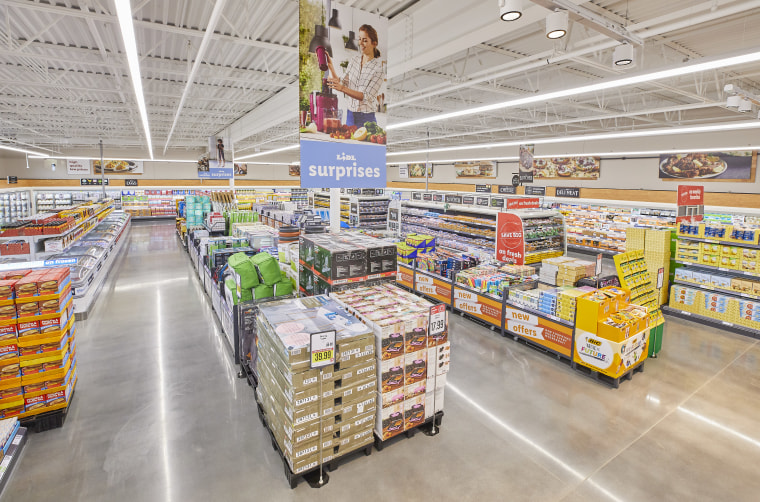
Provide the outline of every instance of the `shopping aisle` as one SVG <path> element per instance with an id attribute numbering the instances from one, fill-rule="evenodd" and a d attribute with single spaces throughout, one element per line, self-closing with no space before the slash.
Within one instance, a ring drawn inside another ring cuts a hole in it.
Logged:
<path id="1" fill-rule="evenodd" d="M 435 439 L 419 434 L 342 465 L 324 488 L 315 491 L 302 483 L 292 492 L 285 481 L 281 462 L 259 422 L 251 388 L 236 376 L 227 345 L 216 331 L 209 305 L 170 223 L 134 224 L 128 248 L 90 319 L 78 331 L 79 381 L 71 412 L 63 428 L 32 436 L 25 455 L 2 501 L 184 501 L 217 500 L 232 501 L 455 500 L 637 501 L 666 500 L 755 500 L 760 487 L 755 468 L 760 462 L 760 439 L 756 406 L 760 382 L 760 345 L 754 340 L 669 318 L 661 358 L 646 362 L 646 370 L 614 391 L 575 373 L 566 364 L 456 316 L 451 317 L 452 358 L 441 434 Z"/>

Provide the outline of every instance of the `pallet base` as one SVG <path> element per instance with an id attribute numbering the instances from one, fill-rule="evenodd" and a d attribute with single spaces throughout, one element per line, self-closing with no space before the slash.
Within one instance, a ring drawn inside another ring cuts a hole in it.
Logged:
<path id="1" fill-rule="evenodd" d="M 573 368 L 580 373 L 587 376 L 592 379 L 616 389 L 619 388 L 620 382 L 626 380 L 632 380 L 633 374 L 635 373 L 644 371 L 644 360 L 637 365 L 628 370 L 626 373 L 617 378 L 612 378 L 599 372 L 585 366 L 575 363 L 571 363 Z"/>
<path id="2" fill-rule="evenodd" d="M 67 407 L 62 409 L 46 412 L 19 420 L 21 425 L 22 426 L 27 428 L 27 430 L 38 433 L 62 427 L 65 421 L 69 407 Z"/>
<path id="3" fill-rule="evenodd" d="M 269 435 L 273 449 L 279 454 L 283 463 L 286 478 L 291 489 L 297 487 L 299 477 L 307 482 L 312 488 L 320 488 L 328 483 L 330 476 L 326 473 L 335 471 L 344 460 L 357 456 L 362 451 L 366 457 L 372 454 L 372 444 L 366 446 L 353 451 L 324 463 L 322 465 L 298 474 L 293 473 L 286 459 L 269 427 L 262 406 L 257 402 L 257 410 L 260 421 Z M 320 466 L 322 482 L 320 484 Z"/>
<path id="4" fill-rule="evenodd" d="M 374 432 L 374 446 L 378 451 L 382 451 L 387 445 L 392 444 L 403 438 L 411 438 L 419 432 L 421 432 L 427 435 L 437 435 L 438 430 L 441 426 L 444 412 L 440 411 L 430 418 L 421 424 L 413 428 L 403 432 L 386 440 L 383 440 Z"/>

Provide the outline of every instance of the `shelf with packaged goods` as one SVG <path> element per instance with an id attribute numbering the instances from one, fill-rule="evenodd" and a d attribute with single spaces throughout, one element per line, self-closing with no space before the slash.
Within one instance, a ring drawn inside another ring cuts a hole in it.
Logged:
<path id="1" fill-rule="evenodd" d="M 756 272 L 750 272 L 734 269 L 704 264 L 700 263 L 681 260 L 675 260 L 676 263 L 680 264 L 712 271 L 724 272 L 736 276 L 741 276 L 753 278 L 760 278 L 760 273 Z"/>
<path id="2" fill-rule="evenodd" d="M 18 424 L 9 439 L 10 443 L 2 456 L 2 463 L 0 463 L 0 495 L 2 495 L 4 489 L 19 463 L 25 446 L 27 441 L 28 429 Z M 5 445 L 0 445 L 1 448 Z"/>
<path id="3" fill-rule="evenodd" d="M 737 291 L 720 288 L 714 286 L 706 285 L 681 279 L 675 279 L 673 283 L 698 289 L 712 293 L 718 293 L 741 299 L 760 301 L 760 295 L 756 295 Z"/>
<path id="4" fill-rule="evenodd" d="M 695 242 L 714 244 L 724 246 L 729 246 L 745 248 L 750 249 L 760 249 L 760 245 L 757 244 L 747 243 L 740 241 L 728 241 L 716 239 L 693 237 L 685 236 L 680 234 L 676 234 L 677 239 Z"/>
<path id="5" fill-rule="evenodd" d="M 477 234 L 446 228 L 425 225 L 417 223 L 407 222 L 402 220 L 402 225 L 406 224 L 409 225 L 422 226 L 431 230 L 455 234 L 469 237 L 473 237 L 490 240 L 494 240 L 494 236 L 492 236 Z"/>
<path id="6" fill-rule="evenodd" d="M 731 322 L 721 320 L 711 317 L 682 310 L 668 305 L 664 305 L 661 310 L 665 314 L 696 322 L 705 325 L 755 338 L 760 340 L 760 331 Z"/>
<path id="7" fill-rule="evenodd" d="M 620 253 L 622 251 L 613 251 L 608 249 L 600 248 L 589 246 L 585 246 L 569 243 L 567 245 L 568 249 L 585 253 L 596 254 L 600 253 L 606 256 L 611 257 L 615 255 Z"/>

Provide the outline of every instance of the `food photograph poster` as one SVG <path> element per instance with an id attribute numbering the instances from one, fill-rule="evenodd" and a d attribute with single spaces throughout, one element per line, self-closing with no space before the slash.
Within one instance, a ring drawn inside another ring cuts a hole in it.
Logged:
<path id="1" fill-rule="evenodd" d="M 757 151 L 732 151 L 729 152 L 691 153 L 669 154 L 661 154 L 659 160 L 659 178 L 665 180 L 675 180 L 694 179 L 702 181 L 720 181 L 753 182 L 755 178 L 755 173 L 757 162 Z"/>
<path id="2" fill-rule="evenodd" d="M 496 164 L 492 161 L 481 161 L 479 162 L 459 162 L 454 164 L 457 179 L 458 178 L 495 178 L 497 173 Z"/>
<path id="3" fill-rule="evenodd" d="M 144 166 L 142 161 L 120 160 L 105 160 L 105 174 L 114 175 L 139 175 L 144 174 Z M 101 174 L 101 164 L 100 160 L 94 160 L 93 163 L 94 174 Z"/>
<path id="4" fill-rule="evenodd" d="M 408 163 L 408 178 L 425 178 L 426 174 L 425 170 L 426 164 L 424 163 Z M 433 175 L 433 165 L 429 164 L 427 167 L 427 177 L 432 179 Z"/>
<path id="5" fill-rule="evenodd" d="M 534 159 L 534 179 L 566 179 L 571 178 L 575 179 L 598 180 L 600 175 L 600 158 L 596 157 L 587 157 L 579 156 L 577 157 L 566 157 L 538 158 Z"/>

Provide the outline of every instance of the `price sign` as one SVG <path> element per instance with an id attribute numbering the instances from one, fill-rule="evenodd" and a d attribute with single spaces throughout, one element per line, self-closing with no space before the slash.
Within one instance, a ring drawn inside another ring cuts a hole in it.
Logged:
<path id="1" fill-rule="evenodd" d="M 322 332 L 311 334 L 311 368 L 317 368 L 333 364 L 335 363 L 336 339 L 336 330 Z"/>
<path id="2" fill-rule="evenodd" d="M 445 331 L 446 325 L 446 320 L 445 316 L 446 312 L 446 304 L 440 304 L 435 306 L 431 307 L 430 311 L 429 332 L 429 337 L 433 338 L 437 335 L 441 334 Z"/>
<path id="3" fill-rule="evenodd" d="M 664 277 L 664 268 L 660 268 L 658 271 L 657 282 L 657 289 L 659 289 L 663 287 Z"/>
<path id="4" fill-rule="evenodd" d="M 602 271 L 602 265 L 603 253 L 598 253 L 596 261 L 595 274 L 597 277 L 601 275 Z"/>

